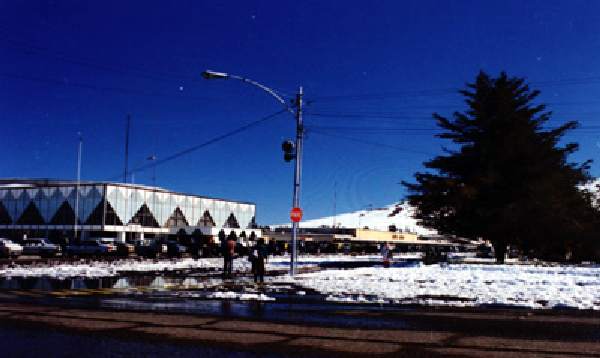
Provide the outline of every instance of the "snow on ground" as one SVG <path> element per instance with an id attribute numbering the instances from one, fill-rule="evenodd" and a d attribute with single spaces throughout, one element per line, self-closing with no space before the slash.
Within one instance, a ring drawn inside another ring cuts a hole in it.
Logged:
<path id="1" fill-rule="evenodd" d="M 0 277 L 50 277 L 59 279 L 73 277 L 107 277 L 116 276 L 123 272 L 140 272 L 169 271 L 185 269 L 206 269 L 222 267 L 222 260 L 214 259 L 201 259 L 197 260 L 189 259 L 182 259 L 178 260 L 122 260 L 110 262 L 97 261 L 77 263 L 66 263 L 55 265 L 46 265 L 42 266 L 34 265 L 27 265 L 11 267 L 0 269 Z"/>
<path id="2" fill-rule="evenodd" d="M 0 269 L 0 277 L 48 277 L 61 279 L 73 277 L 83 277 L 92 278 L 117 276 L 125 272 L 155 272 L 172 271 L 190 269 L 221 269 L 223 266 L 223 258 L 210 258 L 194 259 L 188 258 L 186 259 L 162 260 L 122 260 L 109 262 L 103 261 L 96 261 L 76 263 L 65 263 L 53 265 L 27 265 L 11 267 L 7 267 Z M 244 258 L 234 259 L 234 270 L 239 271 L 246 271 L 250 270 L 250 262 Z"/>
<path id="3" fill-rule="evenodd" d="M 283 276 L 272 278 L 270 282 L 294 284 L 302 288 L 315 290 L 328 296 L 326 300 L 341 302 L 359 302 L 459 306 L 502 305 L 535 308 L 556 308 L 567 307 L 571 308 L 600 310 L 600 267 L 572 267 L 567 266 L 549 267 L 526 265 L 417 265 L 412 267 L 390 268 L 361 268 L 349 270 L 329 270 L 298 275 L 294 278 Z"/>
<path id="4" fill-rule="evenodd" d="M 73 277 L 85 277 L 92 278 L 117 276 L 125 272 L 158 272 L 191 269 L 221 269 L 223 265 L 223 258 L 209 258 L 190 259 L 158 260 L 121 260 L 109 262 L 103 261 L 97 261 L 73 263 L 65 263 L 53 265 L 28 265 L 0 268 L 0 277 L 48 277 L 62 279 Z M 379 261 L 381 256 L 375 255 L 352 256 L 348 255 L 303 255 L 299 258 L 298 265 L 302 267 L 314 266 L 319 263 L 325 262 L 358 261 Z M 269 257 L 266 266 L 266 271 L 279 270 L 284 266 L 289 264 L 290 259 L 288 255 Z M 234 260 L 234 270 L 240 272 L 250 272 L 251 265 L 245 256 Z"/>
<path id="5" fill-rule="evenodd" d="M 276 299 L 266 295 L 262 293 L 241 293 L 229 291 L 218 291 L 207 295 L 206 298 L 227 299 L 236 299 L 244 301 L 248 300 L 259 301 L 273 301 Z"/>
<path id="6" fill-rule="evenodd" d="M 298 262 L 299 265 L 305 265 L 329 262 L 382 262 L 382 256 L 377 254 L 367 255 L 357 255 L 335 254 L 321 254 L 319 255 L 300 255 Z M 394 253 L 394 259 L 420 259 L 424 255 L 420 252 L 415 252 L 413 253 Z M 290 259 L 289 255 L 285 255 L 283 256 L 276 256 L 269 258 L 268 262 L 272 264 L 282 264 L 289 263 Z"/>

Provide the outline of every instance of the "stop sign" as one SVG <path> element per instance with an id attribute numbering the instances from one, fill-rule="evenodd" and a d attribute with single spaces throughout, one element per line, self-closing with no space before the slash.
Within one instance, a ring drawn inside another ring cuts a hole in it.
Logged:
<path id="1" fill-rule="evenodd" d="M 293 207 L 290 213 L 290 217 L 293 222 L 300 222 L 302 218 L 303 213 L 301 209 L 297 207 Z"/>

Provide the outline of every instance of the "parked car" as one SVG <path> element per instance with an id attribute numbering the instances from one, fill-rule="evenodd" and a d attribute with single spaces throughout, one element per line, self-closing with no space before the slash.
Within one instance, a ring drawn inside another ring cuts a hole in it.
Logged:
<path id="1" fill-rule="evenodd" d="M 97 255 L 107 255 L 112 254 L 116 252 L 116 247 L 113 243 L 108 240 L 104 239 L 90 239 L 81 241 L 79 244 L 68 245 L 66 249 L 67 254 L 74 256 Z"/>
<path id="2" fill-rule="evenodd" d="M 167 247 L 167 252 L 168 256 L 173 257 L 179 257 L 186 253 L 187 251 L 187 247 L 178 243 L 179 242 L 173 241 L 169 241 L 166 243 Z"/>
<path id="3" fill-rule="evenodd" d="M 167 245 L 161 242 L 152 240 L 154 241 L 140 241 L 136 243 L 135 250 L 136 254 L 143 257 L 151 258 L 155 258 L 162 255 L 167 254 L 168 249 Z"/>
<path id="4" fill-rule="evenodd" d="M 3 257 L 16 257 L 22 254 L 23 250 L 23 248 L 21 245 L 17 244 L 12 241 L 8 239 L 2 238 L 0 238 L 0 256 Z"/>
<path id="5" fill-rule="evenodd" d="M 116 254 L 117 256 L 126 257 L 135 253 L 135 247 L 133 244 L 127 243 L 115 243 L 116 249 Z"/>
<path id="6" fill-rule="evenodd" d="M 61 255 L 62 251 L 60 246 L 52 243 L 46 238 L 29 238 L 24 240 L 23 245 L 23 249 L 22 251 L 23 255 L 37 255 L 43 257 L 52 257 L 56 256 Z"/>
<path id="7" fill-rule="evenodd" d="M 491 245 L 487 244 L 481 244 L 476 247 L 476 257 L 481 258 L 492 258 L 494 257 L 494 253 L 493 248 Z"/>
<path id="8" fill-rule="evenodd" d="M 108 237 L 110 238 L 95 238 L 91 239 L 91 240 L 99 242 L 99 244 L 107 247 L 109 255 L 110 254 L 115 254 L 117 253 L 118 245 L 115 241 L 115 240 L 116 239 Z"/>

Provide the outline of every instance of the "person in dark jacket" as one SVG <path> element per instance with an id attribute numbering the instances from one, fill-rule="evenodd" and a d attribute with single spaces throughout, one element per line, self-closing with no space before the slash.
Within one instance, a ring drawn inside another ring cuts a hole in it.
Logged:
<path id="1" fill-rule="evenodd" d="M 229 253 L 228 245 L 228 241 L 225 233 L 224 230 L 221 230 L 218 235 L 220 241 L 221 251 L 224 260 L 223 263 L 223 278 L 226 278 L 231 271 L 230 263 L 232 262 L 232 258 L 230 254 Z"/>
<path id="2" fill-rule="evenodd" d="M 237 236 L 236 236 L 234 231 L 231 231 L 228 237 L 227 238 L 227 248 L 226 250 L 228 262 L 227 263 L 227 273 L 228 277 L 232 277 L 233 259 L 234 259 L 237 243 Z"/>
<path id="3" fill-rule="evenodd" d="M 268 256 L 268 250 L 263 238 L 260 238 L 252 251 L 254 266 L 253 264 L 254 282 L 264 283 L 265 263 Z"/>

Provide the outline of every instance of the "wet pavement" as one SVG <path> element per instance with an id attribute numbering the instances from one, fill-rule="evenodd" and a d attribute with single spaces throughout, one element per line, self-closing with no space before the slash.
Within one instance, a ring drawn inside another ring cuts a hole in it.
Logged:
<path id="1" fill-rule="evenodd" d="M 16 300 L 40 304 L 56 304 L 68 307 L 76 307 L 144 311 L 201 314 L 307 323 L 378 328 L 406 328 L 406 323 L 396 319 L 390 320 L 380 317 L 372 320 L 364 317 L 359 318 L 348 316 L 340 317 L 332 313 L 332 309 L 351 311 L 357 309 L 365 309 L 364 305 L 352 304 L 344 305 L 326 301 L 325 296 L 313 291 L 287 284 L 273 284 L 259 285 L 255 284 L 248 273 L 238 273 L 234 279 L 222 280 L 219 270 L 184 270 L 166 273 L 138 273 L 113 277 L 95 278 L 77 277 L 62 279 L 48 277 L 0 278 L 0 299 Z M 307 265 L 318 265 L 323 269 L 331 269 L 382 266 L 378 260 L 358 262 L 313 262 L 309 261 L 302 262 Z M 381 305 L 369 305 L 370 310 L 380 311 L 392 308 Z M 416 261 L 397 261 L 394 266 L 405 266 L 414 265 Z M 285 270 L 281 272 L 272 271 L 268 274 L 284 274 Z M 288 263 L 282 262 L 280 266 L 284 267 Z M 403 309 L 394 306 L 394 310 Z"/>
<path id="2" fill-rule="evenodd" d="M 77 332 L 36 327 L 15 327 L 14 325 L 0 324 L 0 342 L 11 342 L 11 344 L 3 344 L 2 352 L 5 357 L 80 357 L 83 351 L 86 357 L 166 357 L 225 357 L 242 358 L 265 357 L 279 357 L 280 355 L 247 351 L 242 351 L 203 345 L 184 345 L 167 342 L 156 342 L 140 339 L 127 339 L 95 335 L 84 334 Z"/>
<path id="3" fill-rule="evenodd" d="M 318 353 L 364 354 L 376 352 L 393 356 L 470 355 L 479 356 L 505 352 L 507 356 L 537 356 L 541 355 L 600 356 L 600 317 L 596 312 L 558 311 L 536 312 L 528 309 L 484 308 L 469 309 L 425 308 L 420 306 L 367 303 L 339 303 L 327 301 L 325 295 L 287 283 L 255 284 L 248 273 L 238 273 L 234 279 L 222 280 L 219 270 L 209 269 L 148 273 L 128 273 L 113 277 L 93 278 L 74 277 L 63 279 L 44 277 L 0 279 L 0 340 L 16 343 L 2 351 L 9 356 L 79 356 L 82 351 L 93 357 L 116 356 L 225 356 L 242 357 L 295 355 L 308 356 Z M 307 265 L 318 265 L 320 269 L 332 269 L 382 266 L 379 261 L 345 262 L 315 262 Z M 282 269 L 273 271 L 270 275 L 285 274 L 287 263 L 281 263 Z M 415 261 L 399 261 L 394 266 L 413 266 Z M 257 347 L 261 354 L 252 352 Z"/>
<path id="4" fill-rule="evenodd" d="M 334 356 L 429 357 L 433 356 L 562 357 L 600 357 L 599 316 L 572 312 L 549 312 L 537 313 L 512 310 L 452 309 L 415 309 L 396 311 L 375 311 L 371 309 L 350 309 L 342 306 L 330 307 L 331 323 L 307 323 L 301 316 L 324 315 L 316 310 L 305 311 L 292 307 L 299 319 L 288 322 L 255 317 L 250 319 L 237 317 L 185 313 L 102 309 L 18 302 L 14 303 L 5 302 L 5 296 L 0 303 L 0 338 L 10 346 L 2 350 L 12 356 L 80 356 L 82 352 L 92 357 L 115 356 L 215 356 L 254 357 L 257 353 L 261 356 Z M 375 324 L 365 328 L 363 321 L 396 320 L 401 323 L 396 327 L 378 328 Z M 341 324 L 349 322 L 348 318 L 354 319 L 355 324 Z"/>

